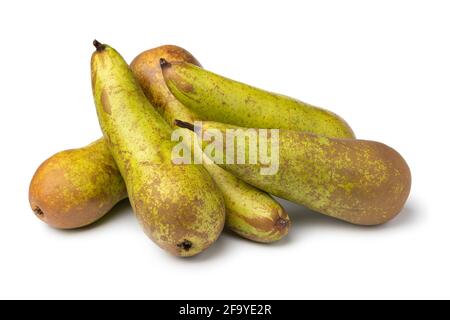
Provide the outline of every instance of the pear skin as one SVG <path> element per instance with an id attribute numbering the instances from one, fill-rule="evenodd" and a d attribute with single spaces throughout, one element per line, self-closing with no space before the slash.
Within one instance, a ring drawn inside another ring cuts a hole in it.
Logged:
<path id="1" fill-rule="evenodd" d="M 246 183 L 209 161 L 203 156 L 203 164 L 223 194 L 227 211 L 226 218 L 226 226 L 243 237 L 254 241 L 267 243 L 279 240 L 289 232 L 290 222 L 288 215 L 278 202 L 268 194 Z M 182 119 L 186 121 L 194 121 L 200 118 L 176 99 L 167 87 L 162 74 L 160 64 L 167 60 L 192 63 L 200 67 L 200 63 L 187 51 L 179 47 L 171 45 L 166 45 L 143 52 L 134 59 L 130 65 L 132 71 L 148 99 L 156 109 L 173 128 L 177 128 L 174 119 Z M 193 132 L 185 129 L 185 141 L 195 139 Z"/>
<path id="2" fill-rule="evenodd" d="M 158 245 L 173 255 L 182 256 L 193 256 L 203 251 L 216 241 L 223 229 L 225 217 L 225 208 L 222 195 L 205 169 L 199 165 L 177 165 L 172 162 L 172 150 L 176 144 L 171 139 L 172 129 L 148 101 L 126 62 L 117 51 L 107 45 L 94 41 L 96 49 L 91 58 L 91 74 L 93 94 L 99 122 L 108 147 L 125 182 L 131 205 L 146 234 Z"/>
<path id="3" fill-rule="evenodd" d="M 270 175 L 263 175 L 261 169 L 267 166 L 260 163 L 252 164 L 248 161 L 250 148 L 248 142 L 237 154 L 246 159 L 245 164 L 230 163 L 226 157 L 226 150 L 216 150 L 222 167 L 250 184 L 277 196 L 305 206 L 315 211 L 358 225 L 376 225 L 384 223 L 395 217 L 402 209 L 409 195 L 411 184 L 411 174 L 407 163 L 399 153 L 387 145 L 375 141 L 329 138 L 308 133 L 283 129 L 277 130 L 278 136 L 279 165 L 275 173 Z M 245 128 L 214 122 L 202 122 L 202 130 L 217 129 L 225 136 L 228 129 L 242 129 L 245 133 Z M 193 124 L 178 122 L 180 126 L 193 129 Z M 251 129 L 259 134 L 262 129 Z"/>
<path id="4" fill-rule="evenodd" d="M 349 125 L 339 116 L 331 112 L 289 97 L 259 89 L 218 75 L 203 69 L 193 64 L 183 61 L 177 61 L 173 62 L 169 60 L 163 67 L 163 75 L 168 87 L 172 93 L 180 102 L 193 111 L 204 120 L 222 122 L 244 127 L 288 129 L 302 131 L 337 138 L 354 138 L 355 136 Z"/>
<path id="5" fill-rule="evenodd" d="M 54 155 L 41 164 L 33 176 L 29 189 L 29 201 L 32 209 L 38 218 L 55 228 L 68 229 L 79 228 L 91 224 L 105 215 L 116 203 L 127 197 L 125 185 L 104 140 L 100 139 L 82 148 L 63 151 Z"/>

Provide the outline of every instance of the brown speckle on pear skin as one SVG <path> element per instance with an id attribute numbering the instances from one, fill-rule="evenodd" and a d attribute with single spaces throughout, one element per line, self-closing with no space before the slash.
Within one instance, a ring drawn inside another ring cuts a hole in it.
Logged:
<path id="1" fill-rule="evenodd" d="M 111 106 L 109 100 L 108 93 L 106 88 L 105 87 L 102 91 L 101 95 L 101 99 L 103 107 L 103 109 L 107 114 L 111 114 Z"/>

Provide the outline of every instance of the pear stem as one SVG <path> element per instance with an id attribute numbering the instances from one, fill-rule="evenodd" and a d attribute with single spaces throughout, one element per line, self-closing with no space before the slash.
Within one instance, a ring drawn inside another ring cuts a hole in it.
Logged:
<path id="1" fill-rule="evenodd" d="M 161 58 L 160 59 L 160 66 L 162 69 L 167 68 L 171 66 L 171 63 L 166 60 L 167 59 Z"/>
<path id="2" fill-rule="evenodd" d="M 195 127 L 194 124 L 187 122 L 186 122 L 176 119 L 175 121 L 175 125 L 176 125 L 181 128 L 185 128 L 191 130 L 191 131 L 195 131 Z"/>
<path id="3" fill-rule="evenodd" d="M 97 51 L 97 52 L 101 52 L 101 51 L 105 50 L 106 46 L 100 42 L 96 40 L 95 41 L 94 39 L 93 44 L 95 47 Z"/>

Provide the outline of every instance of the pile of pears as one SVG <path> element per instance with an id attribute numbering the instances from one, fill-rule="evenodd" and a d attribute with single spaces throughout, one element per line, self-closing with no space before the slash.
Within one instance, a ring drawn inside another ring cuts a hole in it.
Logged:
<path id="1" fill-rule="evenodd" d="M 29 190 L 30 206 L 38 218 L 55 228 L 68 229 L 84 227 L 103 217 L 120 201 L 128 197 L 134 212 L 144 231 L 159 247 L 176 256 L 193 256 L 205 250 L 217 240 L 225 226 L 240 236 L 256 242 L 271 243 L 280 240 L 288 234 L 291 223 L 287 213 L 272 195 L 303 205 L 319 213 L 357 225 L 379 225 L 391 220 L 401 211 L 409 195 L 411 184 L 411 175 L 408 165 L 398 152 L 386 145 L 375 141 L 357 140 L 350 126 L 339 116 L 331 112 L 286 96 L 259 89 L 221 76 L 205 70 L 194 56 L 182 48 L 169 44 L 140 53 L 129 65 L 114 48 L 94 40 L 95 51 L 91 59 L 91 76 L 93 96 L 103 137 L 82 148 L 59 152 L 42 163 L 32 178 Z M 213 128 L 225 133 L 229 129 L 247 128 L 262 129 L 279 129 L 279 170 L 274 175 L 260 175 L 261 164 L 229 164 L 225 161 L 218 162 L 206 161 L 201 164 L 175 164 L 172 160 L 172 151 L 177 142 L 170 139 L 174 129 L 182 130 L 183 138 L 192 143 L 192 148 L 199 148 L 202 158 L 208 158 L 193 129 L 193 123 L 199 120 L 204 128 Z"/>

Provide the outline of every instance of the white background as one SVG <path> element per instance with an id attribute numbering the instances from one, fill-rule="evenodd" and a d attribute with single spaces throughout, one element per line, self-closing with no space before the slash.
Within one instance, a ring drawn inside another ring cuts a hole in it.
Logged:
<path id="1" fill-rule="evenodd" d="M 449 1 L 225 1 L 72 1 L 41 1 L 0 1 L 0 117 L 1 143 L 0 298 L 158 298 L 162 299 L 233 298 L 450 298 L 450 228 L 449 189 L 450 29 Z M 141 231 L 127 202 L 122 203 L 106 218 L 92 226 L 78 231 L 58 231 L 48 227 L 35 218 L 28 204 L 28 184 L 37 166 L 58 150 L 83 146 L 100 136 L 90 86 L 90 59 L 93 38 L 115 46 L 129 62 L 142 50 L 165 44 L 177 44 L 191 51 L 208 70 L 264 88 L 289 95 L 335 111 L 347 120 L 360 138 L 382 141 L 397 149 L 408 160 L 413 176 L 413 187 L 409 201 L 399 217 L 384 226 L 369 228 L 352 226 L 286 203 L 294 224 L 290 236 L 275 245 L 254 244 L 226 232 L 205 254 L 191 259 L 173 258 L 158 248 Z"/>

